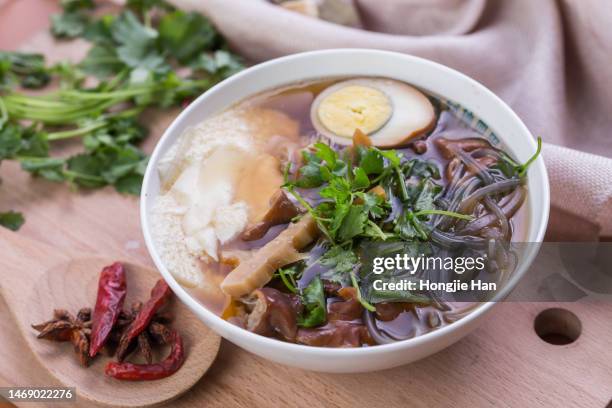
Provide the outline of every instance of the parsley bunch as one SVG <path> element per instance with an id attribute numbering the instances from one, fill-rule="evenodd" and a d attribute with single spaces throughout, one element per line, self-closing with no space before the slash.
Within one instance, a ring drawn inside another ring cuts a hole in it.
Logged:
<path id="1" fill-rule="evenodd" d="M 23 170 L 55 182 L 65 182 L 74 187 L 98 188 L 110 185 L 122 193 L 139 194 L 147 157 L 137 146 L 148 132 L 137 119 L 145 109 L 153 107 L 163 108 L 183 104 L 218 82 L 243 68 L 240 60 L 226 49 L 224 41 L 207 19 L 200 14 L 178 10 L 161 0 L 130 0 L 118 15 L 93 16 L 94 0 L 62 0 L 63 13 L 51 17 L 53 35 L 60 39 L 83 38 L 92 44 L 87 56 L 77 64 L 65 62 L 46 67 L 43 55 L 0 51 L 0 160 L 18 160 Z M 58 157 L 50 155 L 54 141 L 73 138 L 82 140 L 82 152 L 68 157 Z M 21 92 L 18 88 L 42 88 L 53 79 L 59 83 L 59 89 L 35 96 Z M 0 225 L 16 229 L 24 222 L 15 222 L 14 212 L 0 213 Z M 85 86 L 87 76 L 97 78 L 97 85 Z"/>

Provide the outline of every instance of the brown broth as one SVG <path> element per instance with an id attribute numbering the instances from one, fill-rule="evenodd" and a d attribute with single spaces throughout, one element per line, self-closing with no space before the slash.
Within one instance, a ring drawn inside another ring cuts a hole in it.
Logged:
<path id="1" fill-rule="evenodd" d="M 291 86 L 260 94 L 247 100 L 243 103 L 249 106 L 280 111 L 298 123 L 300 137 L 304 139 L 305 146 L 318 136 L 310 120 L 310 106 L 315 97 L 326 88 L 339 80 L 335 80 L 325 80 Z M 414 337 L 451 323 L 477 307 L 478 303 L 469 303 L 449 302 L 447 305 L 451 310 L 441 311 L 433 307 L 419 307 L 407 312 L 403 312 L 392 322 L 378 322 L 378 327 L 401 337 Z M 427 152 L 419 156 L 410 148 L 397 149 L 409 157 L 417 157 L 434 161 L 439 164 L 441 175 L 448 161 L 442 157 L 432 142 L 443 133 L 445 137 L 458 138 L 476 134 L 476 130 L 471 128 L 448 111 L 441 111 L 435 129 L 424 140 L 427 146 Z M 205 288 L 187 289 L 209 309 L 215 313 L 227 317 L 227 308 L 231 300 L 218 289 L 218 285 L 225 275 L 231 271 L 232 267 L 221 263 L 201 263 L 202 270 L 212 286 L 217 285 L 217 289 Z M 287 225 L 274 226 L 261 240 L 246 242 L 238 239 L 222 246 L 220 251 L 251 251 L 261 247 L 276 237 Z M 527 238 L 528 215 L 529 204 L 527 199 L 511 220 L 513 241 L 523 241 Z M 438 314 L 440 325 L 432 328 L 428 323 L 428 314 Z"/>

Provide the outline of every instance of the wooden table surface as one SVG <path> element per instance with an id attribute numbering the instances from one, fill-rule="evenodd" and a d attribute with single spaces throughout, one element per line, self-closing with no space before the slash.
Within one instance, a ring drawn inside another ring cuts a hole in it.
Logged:
<path id="1" fill-rule="evenodd" d="M 295 406 L 372 407 L 492 406 L 511 407 L 604 407 L 612 400 L 611 304 L 565 304 L 582 320 L 582 334 L 576 342 L 565 346 L 555 346 L 542 341 L 533 330 L 534 316 L 551 305 L 510 303 L 499 305 L 484 325 L 470 335 L 442 352 L 416 363 L 396 369 L 367 374 L 337 375 L 308 372 L 271 363 L 244 351 L 224 340 L 218 357 L 211 369 L 192 390 L 170 405 L 174 407 L 204 406 L 211 407 Z M 26 223 L 18 233 L 55 246 L 57 250 L 98 254 L 118 259 L 152 265 L 144 245 L 139 222 L 138 198 L 118 195 L 113 189 L 72 192 L 65 186 L 31 178 L 14 163 L 5 162 L 1 166 L 0 210 L 15 209 L 25 213 Z M 4 301 L 0 300 L 0 386 L 51 386 L 57 384 L 39 365 L 23 341 Z M 53 45 L 47 34 L 42 32 L 29 41 L 26 48 L 50 51 L 54 59 L 80 55 L 83 48 L 70 45 Z M 143 147 L 150 152 L 160 134 L 176 112 L 169 112 L 163 115 L 152 113 L 150 122 L 155 130 Z M 68 143 L 59 150 L 69 150 L 74 147 Z M 76 406 L 89 406 L 85 401 L 78 401 Z"/>

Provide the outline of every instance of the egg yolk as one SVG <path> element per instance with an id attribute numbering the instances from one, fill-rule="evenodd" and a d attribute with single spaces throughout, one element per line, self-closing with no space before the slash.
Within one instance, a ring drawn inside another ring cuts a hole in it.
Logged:
<path id="1" fill-rule="evenodd" d="M 390 99 L 380 90 L 370 87 L 359 85 L 349 85 L 330 94 L 321 101 L 318 110 L 318 117 L 322 125 L 339 137 L 351 138 L 356 128 L 367 134 L 378 131 L 390 118 L 392 113 L 392 105 Z"/>

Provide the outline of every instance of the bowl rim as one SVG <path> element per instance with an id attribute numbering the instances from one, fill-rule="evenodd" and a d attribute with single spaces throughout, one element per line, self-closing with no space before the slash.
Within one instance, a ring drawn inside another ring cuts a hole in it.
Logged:
<path id="1" fill-rule="evenodd" d="M 235 337 L 244 341 L 258 343 L 261 347 L 275 349 L 281 352 L 307 354 L 320 357 L 340 356 L 349 357 L 358 355 L 362 356 L 408 349 L 446 337 L 475 321 L 492 309 L 498 301 L 484 302 L 468 314 L 457 321 L 433 331 L 412 338 L 391 343 L 369 347 L 343 348 L 334 348 L 296 344 L 256 334 L 230 323 L 206 308 L 180 285 L 165 266 L 156 249 L 149 226 L 149 214 L 147 203 L 151 198 L 148 192 L 151 178 L 156 174 L 156 167 L 162 153 L 161 148 L 163 141 L 175 132 L 175 128 L 211 95 L 220 91 L 226 86 L 254 73 L 266 70 L 273 66 L 300 59 L 305 60 L 319 56 L 346 55 L 360 55 L 364 57 L 389 56 L 404 59 L 404 61 L 428 66 L 467 83 L 475 87 L 498 105 L 512 120 L 522 132 L 530 136 L 528 141 L 534 152 L 538 145 L 530 131 L 514 111 L 500 98 L 480 82 L 456 70 L 439 63 L 416 56 L 390 51 L 362 48 L 339 48 L 302 52 L 273 59 L 250 67 L 217 84 L 199 96 L 172 121 L 156 144 L 145 171 L 140 199 L 140 214 L 141 226 L 147 249 L 161 275 L 181 301 L 208 325 L 219 334 L 233 342 Z M 543 241 L 548 222 L 550 207 L 550 189 L 548 176 L 542 154 L 532 164 L 541 176 L 542 198 L 538 205 L 542 207 L 542 213 L 533 242 L 539 243 Z M 530 251 L 525 258 L 525 268 L 515 277 L 515 283 L 508 287 L 507 293 L 511 291 L 517 282 L 528 270 L 539 250 L 539 246 L 534 250 Z M 252 95 L 244 95 L 244 99 Z"/>

